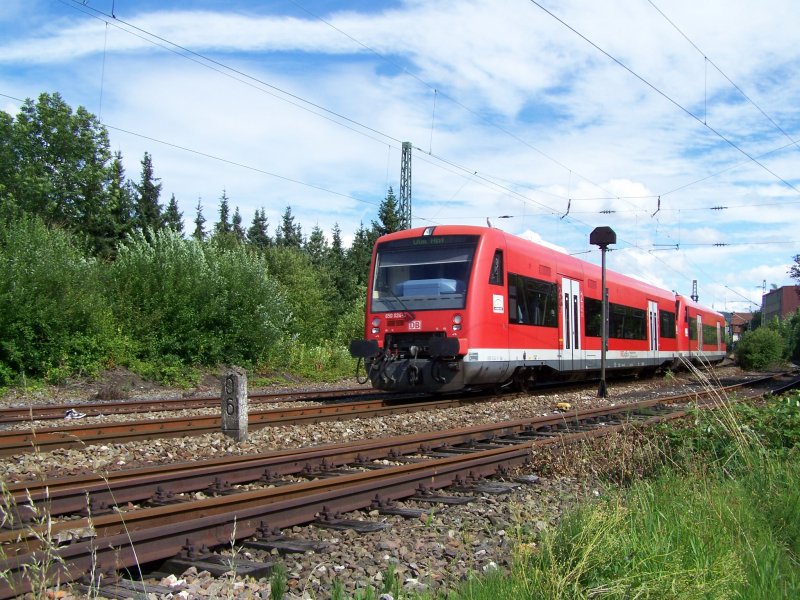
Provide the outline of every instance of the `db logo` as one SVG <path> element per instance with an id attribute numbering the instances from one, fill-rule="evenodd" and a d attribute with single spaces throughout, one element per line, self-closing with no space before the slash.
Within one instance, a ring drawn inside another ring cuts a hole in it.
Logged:
<path id="1" fill-rule="evenodd" d="M 416 320 L 408 322 L 408 326 L 409 330 L 421 330 L 422 326 L 420 321 Z"/>

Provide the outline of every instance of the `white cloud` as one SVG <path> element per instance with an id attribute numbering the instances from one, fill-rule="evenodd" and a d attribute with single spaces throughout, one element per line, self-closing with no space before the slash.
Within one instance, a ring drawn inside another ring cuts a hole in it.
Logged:
<path id="1" fill-rule="evenodd" d="M 693 278 L 702 281 L 703 295 L 720 304 L 748 288 L 737 277 L 759 280 L 763 271 L 779 285 L 791 282 L 779 272 L 797 251 L 795 225 L 800 219 L 800 194 L 751 161 L 703 124 L 703 119 L 781 177 L 798 187 L 796 146 L 763 155 L 790 143 L 647 3 L 550 2 L 545 6 L 668 95 L 666 99 L 532 4 L 510 0 L 411 1 L 365 14 L 345 8 L 324 14 L 329 22 L 388 58 L 390 64 L 320 21 L 272 13 L 266 4 L 240 12 L 192 10 L 192 3 L 164 3 L 165 9 L 126 16 L 130 22 L 254 77 L 240 82 L 116 28 L 70 10 L 41 3 L 40 12 L 22 11 L 17 29 L 0 28 L 0 74 L 8 87 L 0 91 L 20 98 L 58 89 L 69 102 L 99 113 L 102 80 L 102 118 L 108 124 L 225 159 L 220 161 L 112 130 L 112 147 L 123 151 L 129 178 L 137 179 L 141 155 L 148 150 L 164 186 L 164 202 L 175 192 L 188 227 L 200 196 L 208 222 L 213 221 L 223 187 L 248 224 L 256 208 L 266 207 L 272 230 L 288 204 L 307 233 L 317 223 L 327 232 L 338 221 L 346 241 L 361 222 L 369 225 L 388 184 L 398 190 L 401 140 L 416 145 L 412 168 L 415 226 L 431 222 L 481 224 L 490 216 L 494 225 L 570 253 L 592 250 L 586 259 L 599 261 L 587 237 L 595 226 L 612 225 L 621 243 L 610 256 L 615 269 L 688 294 Z M 794 40 L 800 17 L 792 0 L 770 0 L 757 6 L 743 0 L 679 1 L 660 8 L 725 72 L 796 138 L 800 51 Z M 320 112 L 298 97 L 342 115 Z M 291 183 L 293 178 L 335 193 Z M 671 100 L 693 112 L 699 121 L 678 108 Z"/>

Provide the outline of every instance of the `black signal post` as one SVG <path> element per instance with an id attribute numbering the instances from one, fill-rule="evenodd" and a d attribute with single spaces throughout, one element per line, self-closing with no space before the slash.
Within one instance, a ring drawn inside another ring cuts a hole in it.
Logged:
<path id="1" fill-rule="evenodd" d="M 590 244 L 599 246 L 601 250 L 602 278 L 602 329 L 601 352 L 601 375 L 598 393 L 598 397 L 604 398 L 608 397 L 605 369 L 607 345 L 608 345 L 608 296 L 606 284 L 606 252 L 609 245 L 616 243 L 616 234 L 610 227 L 604 226 L 595 228 L 590 235 Z"/>

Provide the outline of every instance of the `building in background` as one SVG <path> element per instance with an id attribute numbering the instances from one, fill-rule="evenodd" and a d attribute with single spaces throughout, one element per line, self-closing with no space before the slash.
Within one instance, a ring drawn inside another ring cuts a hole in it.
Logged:
<path id="1" fill-rule="evenodd" d="M 722 313 L 725 315 L 728 327 L 728 332 L 731 343 L 735 345 L 741 338 L 745 331 L 750 330 L 750 324 L 754 315 L 751 313 L 733 312 L 731 313 Z"/>
<path id="2" fill-rule="evenodd" d="M 800 286 L 784 286 L 767 292 L 762 298 L 762 323 L 766 324 L 775 318 L 782 319 L 793 314 L 800 306 Z"/>

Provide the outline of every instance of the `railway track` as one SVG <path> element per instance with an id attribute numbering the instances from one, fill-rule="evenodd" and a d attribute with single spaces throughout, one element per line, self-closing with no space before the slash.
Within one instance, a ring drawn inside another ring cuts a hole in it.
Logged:
<path id="1" fill-rule="evenodd" d="M 176 417 L 134 421 L 78 424 L 38 428 L 34 427 L 0 431 L 0 457 L 35 451 L 41 451 L 106 443 L 115 443 L 221 432 L 221 415 L 198 415 L 189 417 Z M 487 396 L 476 396 L 442 400 L 414 402 L 418 395 L 379 394 L 376 399 L 347 402 L 343 401 L 297 407 L 249 411 L 248 426 L 252 429 L 271 426 L 305 424 L 333 420 L 364 418 L 461 406 L 486 400 Z"/>
<path id="2" fill-rule="evenodd" d="M 479 481 L 527 461 L 533 447 L 605 435 L 635 424 L 649 424 L 684 417 L 688 408 L 677 403 L 702 399 L 698 392 L 686 396 L 656 399 L 630 404 L 432 433 L 280 452 L 234 460 L 223 459 L 192 465 L 175 465 L 160 475 L 155 469 L 116 474 L 111 478 L 56 480 L 42 483 L 52 492 L 31 485 L 11 491 L 18 503 L 7 506 L 5 511 L 24 517 L 17 509 L 28 499 L 68 512 L 76 510 L 78 496 L 100 505 L 105 499 L 152 502 L 150 506 L 127 512 L 113 511 L 81 519 L 50 523 L 45 527 L 32 523 L 0 535 L 5 560 L 0 561 L 0 570 L 9 573 L 7 581 L 0 582 L 0 599 L 28 590 L 25 566 L 44 559 L 44 553 L 56 554 L 60 559 L 52 562 L 62 581 L 71 580 L 90 569 L 113 570 L 167 558 L 190 547 L 213 546 L 255 535 L 264 537 L 279 529 L 321 518 L 330 522 L 339 513 L 372 506 L 387 514 L 396 514 L 393 502 L 407 497 L 436 502 L 438 489 L 455 485 L 462 491 L 479 490 Z M 206 489 L 215 493 L 214 497 L 198 500 L 180 500 L 181 490 Z M 781 389 L 787 382 L 764 382 L 750 394 L 757 396 Z M 233 493 L 236 482 L 258 481 L 269 487 Z M 60 546 L 52 540 L 71 539 L 69 544 Z M 713 390 L 711 406 L 720 390 Z"/>
<path id="3" fill-rule="evenodd" d="M 220 404 L 220 394 L 185 398 L 181 397 L 154 399 L 124 400 L 120 401 L 108 400 L 100 400 L 92 402 L 27 406 L 0 408 L 0 425 L 21 422 L 63 419 L 71 411 L 75 411 L 87 417 L 117 414 L 174 411 L 190 409 L 217 408 Z M 391 397 L 389 393 L 363 388 L 344 388 L 319 391 L 300 391 L 273 393 L 250 393 L 247 398 L 254 404 L 259 405 L 273 403 L 307 401 L 334 401 L 341 398 L 350 399 L 356 397 Z"/>
<path id="4" fill-rule="evenodd" d="M 94 444 L 107 444 L 198 435 L 219 432 L 222 424 L 220 415 L 214 414 L 104 423 L 75 421 L 56 426 L 38 427 L 32 422 L 30 428 L 18 424 L 12 429 L 0 430 L 0 457 L 33 452 L 45 452 L 60 448 L 83 447 Z M 347 401 L 351 390 L 336 390 L 328 392 L 288 393 L 267 396 L 269 402 L 284 402 L 286 398 L 324 401 L 305 406 L 249 411 L 248 426 L 252 429 L 274 426 L 307 424 L 333 420 L 355 419 L 451 408 L 488 401 L 508 399 L 508 395 L 476 394 L 434 399 L 416 394 L 390 394 L 382 392 L 356 390 L 370 399 L 365 400 Z M 220 399 L 203 398 L 198 400 L 220 407 Z M 180 405 L 181 399 L 173 399 L 176 405 Z M 139 404 L 143 407 L 150 401 Z"/>

